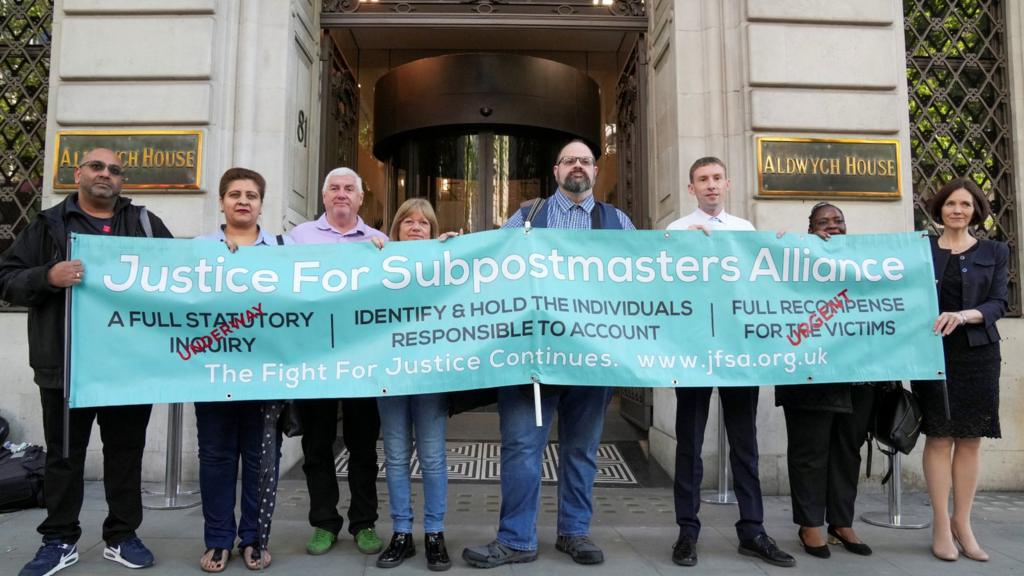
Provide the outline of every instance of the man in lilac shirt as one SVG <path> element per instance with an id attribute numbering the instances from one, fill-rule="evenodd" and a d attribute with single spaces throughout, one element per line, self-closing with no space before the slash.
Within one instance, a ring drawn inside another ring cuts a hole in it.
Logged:
<path id="1" fill-rule="evenodd" d="M 304 431 L 302 442 L 304 457 L 303 467 L 310 497 L 309 521 L 315 531 L 307 545 L 307 552 L 316 555 L 324 554 L 332 547 L 345 521 L 337 511 L 339 495 L 335 469 L 334 446 L 337 434 L 337 399 L 318 399 L 301 401 L 299 405 Z M 348 481 L 351 497 L 348 513 L 349 530 L 362 554 L 377 554 L 383 545 L 374 530 L 378 505 L 376 489 L 377 463 L 376 444 L 380 429 L 376 398 L 342 398 L 343 440 L 349 452 Z M 289 232 L 289 237 L 297 244 L 364 242 L 377 238 L 386 241 L 387 235 L 366 225 L 358 213 L 364 198 L 361 177 L 350 168 L 336 168 L 326 176 L 322 190 L 324 213 L 319 219 L 301 224 Z"/>
<path id="2" fill-rule="evenodd" d="M 367 225 L 358 214 L 364 198 L 361 179 L 356 172 L 348 168 L 336 168 L 329 173 L 325 179 L 322 193 L 325 212 L 319 219 L 301 224 L 292 229 L 288 234 L 296 244 L 338 243 L 367 241 L 376 236 L 387 242 L 387 235 Z"/>

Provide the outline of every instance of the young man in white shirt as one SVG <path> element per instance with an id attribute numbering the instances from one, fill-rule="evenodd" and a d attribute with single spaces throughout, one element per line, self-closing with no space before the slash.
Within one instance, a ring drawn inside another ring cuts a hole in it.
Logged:
<path id="1" fill-rule="evenodd" d="M 736 524 L 740 554 L 757 557 L 775 566 L 790 567 L 795 565 L 795 559 L 780 549 L 763 529 L 763 503 L 758 471 L 758 450 L 756 436 L 756 414 L 759 390 L 757 386 L 719 387 L 724 420 L 731 449 L 730 462 L 734 478 L 734 488 L 739 505 L 740 519 Z M 677 440 L 674 496 L 679 538 L 673 546 L 672 562 L 682 566 L 697 565 L 696 545 L 701 526 L 698 516 L 703 468 L 701 454 L 711 397 L 712 387 L 676 387 L 677 402 L 676 423 Z M 669 230 L 702 230 L 707 235 L 711 230 L 754 231 L 749 221 L 726 213 L 723 207 L 730 187 L 724 163 L 716 157 L 705 157 L 697 160 L 690 168 L 688 191 L 697 198 L 698 210 L 669 224 Z"/>
<path id="2" fill-rule="evenodd" d="M 731 188 L 731 184 L 726 174 L 726 169 L 721 160 L 715 157 L 705 157 L 697 160 L 690 168 L 688 190 L 697 199 L 698 208 L 690 214 L 674 221 L 667 226 L 667 230 L 684 230 L 688 229 L 753 231 L 754 227 L 749 221 L 727 213 L 724 209 L 726 198 Z"/>

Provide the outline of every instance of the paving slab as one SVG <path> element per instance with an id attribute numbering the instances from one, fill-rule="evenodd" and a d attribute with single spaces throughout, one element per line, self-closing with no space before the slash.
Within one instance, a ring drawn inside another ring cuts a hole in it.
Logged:
<path id="1" fill-rule="evenodd" d="M 798 559 L 795 569 L 777 568 L 737 554 L 734 526 L 737 511 L 734 506 L 704 505 L 701 513 L 703 528 L 699 544 L 699 566 L 681 568 L 671 563 L 670 548 L 677 534 L 670 487 L 596 488 L 592 535 L 605 551 L 606 563 L 596 566 L 579 566 L 554 548 L 557 509 L 555 485 L 544 485 L 538 523 L 539 557 L 536 562 L 483 571 L 469 567 L 460 560 L 462 547 L 486 543 L 495 537 L 499 502 L 498 484 L 450 484 L 446 535 L 454 565 L 450 574 L 631 576 L 652 575 L 818 575 L 839 576 L 900 575 L 939 576 L 1024 574 L 1024 493 L 983 493 L 978 496 L 974 518 L 976 534 L 993 559 L 985 565 L 965 559 L 947 564 L 930 556 L 930 530 L 896 530 L 855 523 L 859 535 L 875 549 L 871 557 L 858 557 L 833 546 L 830 560 L 812 558 L 799 549 L 788 496 L 766 497 L 766 528 L 779 544 Z M 306 521 L 308 497 L 303 480 L 287 479 L 281 482 L 271 544 L 274 564 L 267 570 L 282 576 L 343 575 L 378 574 L 384 576 L 425 575 L 420 524 L 415 525 L 418 554 L 398 568 L 383 570 L 374 565 L 375 557 L 360 554 L 347 533 L 329 553 L 316 557 L 305 554 L 304 544 L 311 533 Z M 156 555 L 158 564 L 142 573 L 148 576 L 202 574 L 197 563 L 202 551 L 202 512 L 199 507 L 185 510 L 147 512 L 139 534 Z M 61 574 L 86 575 L 135 574 L 102 558 L 101 524 L 106 511 L 101 482 L 88 482 L 82 516 L 83 536 L 79 543 L 81 562 Z M 14 576 L 36 551 L 40 539 L 34 528 L 44 518 L 42 509 L 0 515 L 0 576 Z M 864 486 L 857 504 L 858 512 L 885 509 L 886 500 L 876 485 Z M 904 496 L 905 513 L 930 516 L 926 495 L 913 492 Z M 390 534 L 385 483 L 378 484 L 382 508 L 378 531 L 385 540 Z M 225 574 L 249 574 L 236 553 Z M 421 486 L 413 485 L 416 502 L 421 502 Z"/>

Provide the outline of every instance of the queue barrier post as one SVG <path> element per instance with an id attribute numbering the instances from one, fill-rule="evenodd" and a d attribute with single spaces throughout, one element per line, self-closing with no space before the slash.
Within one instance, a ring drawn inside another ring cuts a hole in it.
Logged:
<path id="1" fill-rule="evenodd" d="M 143 507 L 152 510 L 174 510 L 190 508 L 199 505 L 201 500 L 197 489 L 184 489 L 181 480 L 181 464 L 183 405 L 178 403 L 168 405 L 167 447 L 165 459 L 165 476 L 163 492 L 144 490 L 143 497 Z"/>
<path id="2" fill-rule="evenodd" d="M 895 450 L 895 454 L 889 455 L 892 473 L 888 488 L 888 510 L 868 512 L 861 515 L 861 519 L 870 525 L 898 529 L 922 529 L 930 526 L 930 521 L 918 516 L 904 514 L 902 508 L 902 499 L 901 495 L 902 487 L 901 466 L 902 454 Z"/>
<path id="3" fill-rule="evenodd" d="M 718 474 L 717 489 L 702 491 L 701 502 L 718 505 L 729 505 L 738 503 L 734 492 L 731 488 L 731 483 L 729 471 L 729 448 L 727 432 L 725 427 L 722 403 L 719 401 L 717 410 L 718 416 Z"/>

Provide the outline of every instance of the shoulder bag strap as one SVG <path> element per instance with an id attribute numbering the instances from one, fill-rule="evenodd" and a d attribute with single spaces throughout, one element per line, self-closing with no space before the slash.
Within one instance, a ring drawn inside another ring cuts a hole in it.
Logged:
<path id="1" fill-rule="evenodd" d="M 147 208 L 145 206 L 141 206 L 139 214 L 139 220 L 144 232 L 146 237 L 151 238 L 153 237 L 153 231 L 152 226 Z"/>

